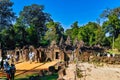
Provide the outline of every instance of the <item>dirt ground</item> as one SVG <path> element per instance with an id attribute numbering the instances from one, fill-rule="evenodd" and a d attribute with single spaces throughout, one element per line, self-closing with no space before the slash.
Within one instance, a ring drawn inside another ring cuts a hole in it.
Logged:
<path id="1" fill-rule="evenodd" d="M 36 63 L 34 62 L 30 64 L 30 62 L 22 62 L 15 65 L 16 67 L 16 72 L 15 76 L 18 77 L 23 77 L 27 75 L 34 74 L 32 73 L 37 73 L 42 69 L 48 69 L 49 66 L 53 66 L 54 65 L 59 61 L 57 60 L 54 61 L 45 63 Z M 0 77 L 6 76 L 6 74 L 2 72 L 0 72 Z"/>
<path id="2" fill-rule="evenodd" d="M 77 80 L 120 80 L 120 65 L 108 65 L 98 66 L 93 64 L 85 63 L 80 63 L 79 62 L 78 67 L 82 70 L 83 78 L 79 79 L 76 79 Z M 17 76 L 15 77 L 23 77 L 27 75 L 34 74 L 32 73 L 37 73 L 42 69 L 48 69 L 49 66 L 55 65 L 58 61 L 57 60 L 55 61 L 44 63 L 34 63 L 34 61 L 31 65 L 29 62 L 24 62 L 16 64 L 17 71 L 15 75 Z M 67 67 L 69 68 L 66 68 L 66 74 L 68 74 L 64 76 L 64 79 L 67 80 L 75 80 L 75 76 L 76 65 L 75 64 L 71 64 Z M 1 72 L 0 73 L 0 77 L 5 76 L 5 73 Z"/>
<path id="3" fill-rule="evenodd" d="M 94 64 L 84 63 L 79 63 L 79 68 L 82 70 L 83 78 L 79 79 L 76 79 L 77 80 L 120 80 L 120 65 L 104 65 L 100 67 L 101 66 L 92 65 Z M 75 64 L 70 64 L 66 71 L 67 75 L 65 76 L 64 77 L 65 80 L 75 80 L 75 79 L 75 67 L 76 69 Z"/>

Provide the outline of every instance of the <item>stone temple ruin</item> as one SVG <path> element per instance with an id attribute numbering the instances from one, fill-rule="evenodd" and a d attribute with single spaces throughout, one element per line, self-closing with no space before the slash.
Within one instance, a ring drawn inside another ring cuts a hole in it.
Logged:
<path id="1" fill-rule="evenodd" d="M 92 60 L 91 56 L 95 56 L 94 57 L 94 61 L 98 59 L 98 52 L 95 52 L 95 50 L 98 51 L 103 51 L 101 52 L 100 53 L 100 54 L 99 58 L 102 54 L 103 58 L 100 58 L 100 61 L 106 62 L 104 61 L 108 58 L 105 58 L 106 53 L 104 54 L 103 55 L 104 49 L 101 48 L 91 47 L 84 46 L 84 41 L 80 40 L 80 41 L 76 38 L 73 43 L 72 45 L 72 40 L 71 40 L 69 35 L 65 41 L 64 40 L 62 36 L 58 45 L 57 45 L 56 41 L 53 40 L 50 45 L 51 46 L 46 47 L 42 47 L 34 48 L 33 50 L 34 54 L 35 52 L 34 61 L 39 62 L 52 61 L 56 60 L 56 59 L 60 61 L 64 61 L 68 63 L 70 62 L 68 61 L 72 61 L 76 58 L 80 59 L 78 60 L 87 61 L 93 61 L 93 58 Z M 25 46 L 22 48 L 17 47 L 15 50 L 6 50 L 4 51 L 4 55 L 7 55 L 8 54 L 12 56 L 11 62 L 15 63 L 13 62 L 25 61 L 29 61 L 29 53 L 30 51 L 29 46 Z M 114 59 L 112 58 L 111 57 L 112 61 L 113 62 L 119 63 L 118 55 L 117 55 L 114 57 L 118 56 L 118 57 Z M 0 58 L 2 55 L 2 49 L 0 49 Z M 117 62 L 116 60 L 117 58 Z"/>
<path id="2" fill-rule="evenodd" d="M 32 46 L 28 46 L 28 45 L 23 47 L 23 48 L 16 47 L 14 50 L 6 50 L 5 49 L 4 54 L 7 58 L 8 53 L 11 57 L 11 59 L 9 59 L 10 63 L 16 63 L 20 62 L 29 61 L 29 55 L 30 51 L 35 53 L 33 62 L 44 62 L 58 60 L 60 63 L 60 69 L 58 69 L 58 73 L 59 77 L 63 76 L 65 72 L 66 66 L 68 66 L 68 64 L 75 61 L 76 60 L 78 60 L 82 62 L 102 62 L 110 64 L 120 64 L 120 55 L 114 55 L 114 56 L 109 54 L 109 58 L 108 55 L 108 54 L 104 52 L 104 49 L 100 47 L 101 48 L 94 46 L 96 47 L 91 47 L 85 46 L 84 41 L 80 40 L 80 41 L 76 38 L 73 43 L 72 45 L 72 39 L 71 41 L 70 37 L 69 35 L 65 41 L 64 40 L 62 36 L 58 45 L 57 45 L 56 41 L 53 40 L 49 46 L 45 47 L 39 46 L 41 47 L 36 48 Z M 3 56 L 2 53 L 3 52 L 1 48 L 0 50 L 0 59 Z M 102 51 L 100 52 L 95 52 L 97 51 Z M 30 47 L 32 47 L 32 51 L 31 49 Z"/>
<path id="3" fill-rule="evenodd" d="M 52 41 L 51 46 L 50 44 L 50 49 L 54 50 L 53 51 L 53 60 L 60 59 L 58 60 L 64 61 L 64 54 L 62 50 L 61 52 L 61 50 L 58 45 L 57 45 L 55 41 Z"/>

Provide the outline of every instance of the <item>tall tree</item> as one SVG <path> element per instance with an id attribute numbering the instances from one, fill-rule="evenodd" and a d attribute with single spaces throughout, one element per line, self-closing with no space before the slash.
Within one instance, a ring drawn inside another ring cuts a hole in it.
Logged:
<path id="1" fill-rule="evenodd" d="M 89 23 L 82 27 L 80 27 L 79 32 L 79 34 L 78 34 L 83 41 L 88 45 L 92 46 L 93 45 L 98 44 L 98 42 L 100 42 L 101 38 L 99 37 L 102 37 L 97 34 L 99 34 L 98 31 L 100 30 L 97 30 L 101 28 L 100 27 L 97 23 L 91 22 L 89 22 Z M 99 38 L 99 41 L 98 40 Z"/>
<path id="2" fill-rule="evenodd" d="M 79 29 L 78 22 L 77 21 L 75 22 L 71 25 L 72 29 L 72 36 L 71 37 L 73 41 L 77 36 L 79 31 Z"/>
<path id="3" fill-rule="evenodd" d="M 37 46 L 38 42 L 37 44 L 37 35 L 36 37 L 37 33 L 35 30 L 34 26 L 32 25 L 30 26 L 27 28 L 26 27 L 26 32 L 27 34 L 25 38 L 25 39 L 27 43 L 27 44 Z"/>
<path id="4" fill-rule="evenodd" d="M 63 27 L 59 24 L 61 23 L 50 21 L 52 22 L 47 23 L 46 26 L 47 24 L 47 29 L 48 29 L 45 36 L 45 39 L 49 40 L 51 43 L 54 39 L 58 44 L 58 42 L 63 35 L 64 31 Z"/>
<path id="5" fill-rule="evenodd" d="M 8 27 L 12 26 L 12 23 L 15 19 L 15 14 L 12 10 L 13 2 L 12 2 L 9 0 L 0 0 L 0 30 L 5 28 L 9 28 Z"/>
<path id="6" fill-rule="evenodd" d="M 15 37 L 16 47 L 18 45 L 22 47 L 24 45 L 26 45 L 26 38 L 25 37 L 27 36 L 26 32 L 27 34 L 26 30 L 27 26 L 25 25 L 23 20 L 22 17 L 18 17 L 20 18 L 17 18 L 16 22 L 13 27 L 14 30 L 16 35 L 13 37 Z"/>
<path id="7" fill-rule="evenodd" d="M 76 21 L 71 25 L 72 29 L 76 28 L 77 30 L 79 28 L 78 23 L 78 21 Z"/>
<path id="8" fill-rule="evenodd" d="M 37 38 L 38 42 L 37 40 L 38 44 L 40 40 L 42 35 L 44 35 L 46 30 L 46 25 L 45 25 L 48 21 L 52 20 L 51 19 L 49 14 L 44 12 L 43 9 L 44 11 L 44 7 L 41 5 L 33 4 L 29 6 L 25 6 L 23 10 L 23 11 L 20 12 L 20 16 L 23 17 L 24 23 L 29 26 L 32 25 L 34 26 L 35 30 L 37 33 Z"/>
<path id="9" fill-rule="evenodd" d="M 114 42 L 116 38 L 117 38 L 120 33 L 120 17 L 119 19 L 120 15 L 118 14 L 120 11 L 119 9 L 117 13 L 117 9 L 112 9 L 110 10 L 105 12 L 104 10 L 104 13 L 101 15 L 105 15 L 101 17 L 104 17 L 106 19 L 103 24 L 103 28 L 107 34 L 108 32 L 109 34 L 109 36 L 113 37 L 113 40 L 112 43 L 113 41 L 112 48 L 114 48 Z"/>
<path id="10" fill-rule="evenodd" d="M 13 35 L 14 33 L 12 29 L 10 28 L 13 26 L 13 22 L 14 22 L 16 17 L 15 14 L 12 9 L 13 4 L 14 3 L 9 0 L 0 0 L 0 34 L 1 36 L 0 43 L 2 43 L 3 48 L 7 47 L 9 45 L 10 47 L 11 43 L 14 47 L 14 41 L 11 39 L 13 39 Z"/>
<path id="11" fill-rule="evenodd" d="M 69 35 L 72 39 L 73 40 L 77 37 L 79 30 L 78 22 L 76 21 L 71 25 L 71 29 L 67 29 L 66 31 L 66 35 Z"/>

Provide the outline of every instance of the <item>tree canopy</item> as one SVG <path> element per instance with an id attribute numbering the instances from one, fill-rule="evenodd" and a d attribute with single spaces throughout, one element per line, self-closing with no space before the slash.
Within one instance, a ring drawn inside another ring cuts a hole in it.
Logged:
<path id="1" fill-rule="evenodd" d="M 5 28 L 10 28 L 8 27 L 12 26 L 12 24 L 15 19 L 15 14 L 12 9 L 13 3 L 9 0 L 1 0 L 0 3 L 0 30 L 4 29 Z"/>
<path id="2" fill-rule="evenodd" d="M 22 9 L 24 10 L 20 12 L 20 16 L 23 20 L 25 25 L 29 26 L 33 26 L 35 30 L 35 31 L 37 34 L 36 33 L 37 39 L 38 44 L 41 39 L 41 35 L 42 37 L 45 33 L 47 29 L 46 25 L 45 25 L 47 22 L 53 20 L 51 19 L 49 14 L 44 12 L 43 9 L 44 11 L 44 6 L 35 4 L 33 4 L 29 6 L 26 6 Z"/>
<path id="3" fill-rule="evenodd" d="M 64 30 L 65 27 L 61 25 L 61 23 L 60 22 L 56 22 L 52 19 L 50 14 L 44 11 L 44 7 L 43 5 L 33 4 L 24 6 L 23 11 L 22 9 L 18 16 L 15 16 L 15 14 L 12 9 L 12 6 L 15 4 L 9 0 L 0 0 L 0 39 L 0 43 L 2 43 L 3 47 L 7 49 L 13 49 L 17 46 L 23 47 L 25 45 L 33 45 L 37 47 L 40 46 L 44 46 L 48 45 L 53 41 L 57 41 L 55 42 L 61 46 L 63 46 L 61 44 L 65 42 L 68 38 L 67 37 L 71 38 L 70 39 L 70 44 L 76 45 L 76 43 L 83 40 L 86 46 L 91 46 L 98 45 L 98 44 L 102 46 L 108 46 L 110 47 L 119 49 L 120 41 L 119 43 L 120 37 L 120 7 L 119 7 L 112 9 L 105 9 L 101 14 L 100 16 L 99 23 L 90 21 L 87 23 L 83 25 L 79 25 L 78 21 L 73 22 L 70 27 L 70 28 L 65 31 Z M 101 20 L 102 22 L 101 24 L 100 22 Z"/>

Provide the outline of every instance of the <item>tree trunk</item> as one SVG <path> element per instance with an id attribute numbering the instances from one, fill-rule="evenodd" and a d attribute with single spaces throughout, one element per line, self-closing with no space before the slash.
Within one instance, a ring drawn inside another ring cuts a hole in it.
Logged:
<path id="1" fill-rule="evenodd" d="M 114 36 L 113 34 L 113 39 L 112 50 L 114 49 Z"/>

